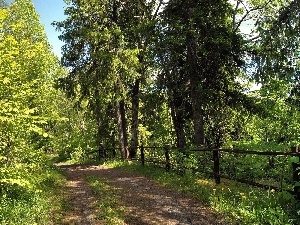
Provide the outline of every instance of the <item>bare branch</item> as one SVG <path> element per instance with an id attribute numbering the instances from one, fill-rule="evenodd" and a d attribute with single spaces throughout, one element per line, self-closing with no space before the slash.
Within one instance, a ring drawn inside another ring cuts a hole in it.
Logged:
<path id="1" fill-rule="evenodd" d="M 159 11 L 161 7 L 164 3 L 163 0 L 160 0 L 155 12 L 152 18 L 152 20 L 156 19 Z"/>
<path id="2" fill-rule="evenodd" d="M 234 28 L 234 26 L 236 23 L 236 16 L 240 3 L 240 1 L 237 1 L 237 2 L 234 12 L 232 24 L 232 28 Z"/>
<path id="3" fill-rule="evenodd" d="M 248 43 L 256 40 L 260 38 L 260 35 L 258 35 L 256 36 L 246 40 L 246 43 Z"/>
<path id="4" fill-rule="evenodd" d="M 270 3 L 273 1 L 271 0 L 268 1 L 262 6 L 255 7 L 250 9 L 247 9 L 246 5 L 242 2 L 240 1 L 243 5 L 246 10 L 246 12 L 241 19 L 237 24 L 235 29 L 234 32 L 236 32 L 241 25 L 242 22 L 246 21 L 246 19 L 249 15 L 251 13 L 255 11 L 260 10 L 264 8 Z"/>

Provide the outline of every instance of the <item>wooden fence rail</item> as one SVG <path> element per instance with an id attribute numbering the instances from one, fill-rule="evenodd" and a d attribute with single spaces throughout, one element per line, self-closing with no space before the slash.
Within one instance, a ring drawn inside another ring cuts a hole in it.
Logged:
<path id="1" fill-rule="evenodd" d="M 213 174 L 216 184 L 221 184 L 221 178 L 225 178 L 248 184 L 254 186 L 269 189 L 279 190 L 282 189 L 274 186 L 267 185 L 243 179 L 235 178 L 220 173 L 220 153 L 222 152 L 230 154 L 237 154 L 269 156 L 291 156 L 295 158 L 292 163 L 294 187 L 293 190 L 286 190 L 296 196 L 297 199 L 300 200 L 300 165 L 299 161 L 300 153 L 300 147 L 292 147 L 290 152 L 281 152 L 253 151 L 233 149 L 207 149 L 209 148 L 201 149 L 193 149 L 182 151 L 177 151 L 186 156 L 191 153 L 200 152 L 211 152 L 213 161 L 213 170 L 209 174 Z M 145 162 L 159 163 L 165 167 L 166 171 L 170 171 L 174 166 L 171 162 L 170 152 L 177 148 L 172 148 L 168 146 L 163 147 L 151 146 L 139 146 L 138 148 L 140 151 L 140 159 L 137 158 L 132 160 L 139 160 L 144 167 Z M 147 160 L 145 154 L 145 150 L 156 150 L 161 149 L 164 153 L 164 161 L 154 160 Z M 112 152 L 112 158 L 116 158 L 116 148 L 109 149 L 105 149 Z M 180 162 L 184 159 L 176 159 Z M 180 169 L 186 169 L 185 167 Z M 195 172 L 199 172 L 197 169 Z"/>

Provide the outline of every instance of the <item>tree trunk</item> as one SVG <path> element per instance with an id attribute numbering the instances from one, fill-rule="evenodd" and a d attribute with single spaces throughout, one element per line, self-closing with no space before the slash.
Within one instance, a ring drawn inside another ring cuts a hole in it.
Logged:
<path id="1" fill-rule="evenodd" d="M 176 133 L 177 147 L 180 150 L 184 150 L 184 149 L 186 145 L 186 138 L 184 128 L 185 123 L 184 120 L 184 114 L 183 110 L 184 110 L 182 98 L 179 96 L 177 91 L 176 90 L 172 90 L 173 94 L 168 96 L 172 96 L 170 100 L 169 100 L 171 107 L 171 116 L 173 121 L 174 127 Z"/>
<path id="2" fill-rule="evenodd" d="M 200 69 L 198 65 L 198 59 L 197 52 L 198 46 L 197 39 L 193 33 L 193 31 L 188 31 L 186 36 L 187 48 L 187 57 L 188 75 L 190 79 L 190 86 L 191 96 L 192 108 L 194 131 L 194 143 L 198 146 L 205 144 L 204 127 L 203 113 L 202 104 L 203 104 L 201 86 L 202 78 Z"/>
<path id="3" fill-rule="evenodd" d="M 201 102 L 199 99 L 200 94 L 198 94 L 198 92 L 194 90 L 191 90 L 192 108 L 193 119 L 194 131 L 194 143 L 195 145 L 200 146 L 205 144 L 204 125 L 203 115 L 203 111 L 202 107 Z"/>
<path id="4" fill-rule="evenodd" d="M 105 149 L 102 144 L 102 125 L 101 110 L 99 98 L 99 91 L 97 88 L 95 92 L 96 102 L 96 107 L 95 105 L 96 112 L 97 130 L 97 137 L 98 153 L 99 153 L 98 158 L 100 159 L 104 159 L 106 155 Z"/>
<path id="5" fill-rule="evenodd" d="M 128 158 L 128 143 L 127 130 L 127 126 L 125 114 L 125 105 L 124 100 L 121 100 L 121 101 L 117 103 L 117 119 L 118 123 L 119 139 L 119 144 L 121 156 L 123 159 Z"/>
<path id="6" fill-rule="evenodd" d="M 139 95 L 140 79 L 137 79 L 134 84 L 134 86 L 132 92 L 132 111 L 131 138 L 131 143 L 130 147 L 129 158 L 134 158 L 136 157 L 138 142 L 138 128 L 139 120 L 138 116 L 139 110 Z"/>

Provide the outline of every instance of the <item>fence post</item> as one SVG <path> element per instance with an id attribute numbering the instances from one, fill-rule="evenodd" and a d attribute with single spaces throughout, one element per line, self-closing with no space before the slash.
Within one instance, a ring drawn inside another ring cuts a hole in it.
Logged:
<path id="1" fill-rule="evenodd" d="M 101 156 L 100 147 L 97 152 L 97 160 L 100 161 L 101 160 Z"/>
<path id="2" fill-rule="evenodd" d="M 166 165 L 166 171 L 169 172 L 171 167 L 170 162 L 169 150 L 169 146 L 166 146 L 164 147 L 165 151 Z"/>
<path id="3" fill-rule="evenodd" d="M 219 151 L 217 150 L 213 150 L 213 155 L 214 167 L 214 171 L 213 171 L 216 184 L 220 184 L 220 171 L 219 156 Z"/>
<path id="4" fill-rule="evenodd" d="M 106 159 L 106 151 L 103 145 L 100 143 L 98 149 L 97 157 L 99 162 L 100 161 L 102 157 L 105 161 Z"/>
<path id="5" fill-rule="evenodd" d="M 116 149 L 114 147 L 112 150 L 113 158 L 115 159 L 117 154 L 116 151 Z"/>
<path id="6" fill-rule="evenodd" d="M 300 200 L 300 185 L 299 187 L 300 179 L 300 169 L 299 156 L 297 162 L 292 162 L 293 174 L 293 180 L 295 184 L 293 191 L 295 196 L 296 196 L 297 200 Z M 300 147 L 300 146 L 296 146 L 298 147 L 291 147 L 292 152 L 295 153 L 299 153 Z"/>
<path id="7" fill-rule="evenodd" d="M 143 144 L 140 148 L 141 150 L 141 161 L 143 167 L 145 163 L 144 147 Z"/>

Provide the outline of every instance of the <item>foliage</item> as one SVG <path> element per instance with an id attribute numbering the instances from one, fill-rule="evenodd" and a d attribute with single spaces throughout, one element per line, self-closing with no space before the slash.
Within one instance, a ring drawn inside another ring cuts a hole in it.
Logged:
<path id="1" fill-rule="evenodd" d="M 248 36 L 249 40 L 247 44 L 249 60 L 247 62 L 246 75 L 262 85 L 261 89 L 252 94 L 258 97 L 261 104 L 265 106 L 266 114 L 262 117 L 255 119 L 254 126 L 259 136 L 260 140 L 270 141 L 280 143 L 293 143 L 295 146 L 299 141 L 299 136 L 296 130 L 299 125 L 299 112 L 297 102 L 298 95 L 297 92 L 299 81 L 299 31 L 296 24 L 299 18 L 299 10 L 297 6 L 298 2 L 293 0 L 285 1 L 247 1 L 243 6 L 243 12 L 247 18 L 255 21 L 254 25 L 251 27 L 252 31 Z"/>
<path id="2" fill-rule="evenodd" d="M 203 196 L 205 202 L 224 212 L 231 212 L 237 223 L 270 224 L 292 224 L 296 218 L 295 203 L 287 193 L 268 192 L 245 187 L 234 191 L 234 184 L 217 187 L 210 186 L 204 181 L 200 187 L 190 176 L 196 169 L 212 172 L 212 157 L 210 153 L 189 153 L 182 150 L 204 143 L 195 141 L 195 136 L 205 136 L 205 145 L 209 147 L 221 147 L 263 151 L 283 151 L 299 144 L 299 43 L 299 31 L 297 25 L 300 10 L 296 7 L 298 1 L 272 1 L 266 0 L 230 1 L 167 1 L 161 9 L 162 1 L 83 1 L 71 0 L 66 11 L 68 18 L 64 21 L 54 23 L 64 34 L 60 38 L 66 42 L 62 62 L 71 72 L 59 80 L 58 85 L 73 99 L 65 102 L 69 107 L 76 106 L 76 111 L 65 110 L 62 114 L 68 119 L 66 123 L 58 123 L 52 133 L 59 134 L 60 140 L 55 147 L 61 149 L 59 154 L 75 161 L 84 161 L 89 153 L 97 148 L 101 139 L 105 147 L 116 147 L 118 137 L 123 140 L 124 146 L 127 133 L 134 135 L 134 125 L 139 131 L 138 140 L 140 145 L 156 146 L 176 143 L 180 151 L 171 152 L 170 159 L 175 168 L 183 177 L 169 176 L 158 170 L 157 176 L 162 175 L 164 180 L 173 179 L 170 183 L 179 183 L 182 190 L 198 193 L 199 197 Z M 279 187 L 290 188 L 292 183 L 289 157 L 264 157 L 249 155 L 231 155 L 221 152 L 221 169 L 224 174 L 267 184 L 279 183 Z M 164 148 L 145 149 L 145 156 L 156 164 L 164 158 Z M 261 89 L 252 92 L 247 84 L 251 82 L 261 83 Z M 247 21 L 251 21 L 251 33 L 245 35 L 242 28 Z M 123 115 L 117 114 L 122 102 Z M 117 132 L 120 125 L 124 132 Z M 131 125 L 132 130 L 127 128 L 127 123 Z M 291 206 L 286 210 L 285 205 Z"/>
<path id="3" fill-rule="evenodd" d="M 121 157 L 125 157 L 126 134 L 132 135 L 131 145 L 163 146 L 176 143 L 180 151 L 172 151 L 170 159 L 175 168 L 187 174 L 181 178 L 171 175 L 176 182 L 191 182 L 191 187 L 181 186 L 182 190 L 194 192 L 204 196 L 204 201 L 223 211 L 234 211 L 234 218 L 240 218 L 249 223 L 293 223 L 294 203 L 286 193 L 278 193 L 247 190 L 232 193 L 224 187 L 216 188 L 195 185 L 189 175 L 195 169 L 211 170 L 211 155 L 186 152 L 182 150 L 201 144 L 205 135 L 205 145 L 209 147 L 225 147 L 249 150 L 270 151 L 285 150 L 300 144 L 299 127 L 299 31 L 298 27 L 299 13 L 298 0 L 278 1 L 261 0 L 235 1 L 236 5 L 220 0 L 213 2 L 205 0 L 197 1 L 147 1 L 69 0 L 66 10 L 67 20 L 54 23 L 62 32 L 61 38 L 66 44 L 63 49 L 62 67 L 52 52 L 31 0 L 17 0 L 9 7 L 0 2 L 0 201 L 8 207 L 0 210 L 4 223 L 12 223 L 9 216 L 26 214 L 21 223 L 46 223 L 46 208 L 39 191 L 46 189 L 43 185 L 51 180 L 48 154 L 57 153 L 61 159 L 76 162 L 85 162 L 90 153 L 98 149 L 101 143 L 106 147 L 116 147 L 118 138 L 124 144 Z M 221 153 L 222 169 L 227 175 L 268 182 L 282 182 L 291 183 L 290 163 L 287 157 L 263 158 L 250 155 L 234 157 Z M 157 162 L 165 157 L 163 148 L 145 149 L 145 157 Z M 248 19 L 253 22 L 251 35 L 242 34 L 242 24 Z M 251 92 L 243 80 L 259 82 L 261 86 L 260 90 Z M 103 182 L 90 179 L 94 186 L 101 186 Z M 284 204 L 291 206 L 290 213 L 283 208 Z M 266 199 L 260 206 L 257 199 Z M 40 208 L 33 209 L 36 204 L 40 204 Z M 23 203 L 28 209 L 20 208 Z M 62 92 L 53 87 L 61 87 Z"/>
<path id="4" fill-rule="evenodd" d="M 97 128 L 94 119 L 83 109 L 79 109 L 73 101 L 69 101 L 63 93 L 60 93 L 60 97 L 57 101 L 57 106 L 62 105 L 66 107 L 59 109 L 59 114 L 62 119 L 61 121 L 52 123 L 51 134 L 56 139 L 52 143 L 52 149 L 59 157 L 58 161 L 72 160 L 78 162 L 84 160 L 90 152 L 95 151 L 97 147 L 96 135 L 95 135 Z"/>
<path id="5" fill-rule="evenodd" d="M 70 74 L 58 80 L 59 87 L 65 91 L 70 96 L 80 103 L 85 101 L 89 112 L 95 119 L 97 130 L 97 144 L 99 149 L 101 143 L 106 143 L 115 142 L 115 133 L 119 132 L 119 140 L 122 147 L 122 157 L 125 157 L 125 147 L 127 147 L 127 120 L 129 116 L 125 115 L 126 108 L 128 104 L 128 100 L 130 95 L 129 90 L 131 86 L 140 75 L 137 71 L 139 61 L 138 56 L 139 52 L 139 48 L 131 43 L 127 42 L 127 37 L 123 32 L 122 23 L 129 23 L 127 16 L 128 5 L 121 6 L 118 1 L 72 1 L 68 1 L 69 6 L 65 12 L 68 17 L 65 21 L 54 23 L 59 30 L 63 31 L 60 37 L 65 43 L 62 59 L 63 65 L 69 69 Z M 108 128 L 112 131 L 107 133 Z M 131 29 L 127 27 L 123 30 Z M 105 155 L 103 151 L 101 155 Z"/>
<path id="6" fill-rule="evenodd" d="M 39 155 L 43 148 L 35 144 L 50 137 L 46 131 L 46 127 L 49 121 L 58 119 L 57 115 L 50 106 L 50 102 L 55 93 L 53 86 L 53 80 L 57 74 L 59 65 L 54 55 L 52 54 L 41 25 L 38 24 L 38 16 L 35 12 L 31 1 L 15 1 L 9 10 L 1 10 L 1 23 L 4 28 L 0 32 L 1 43 L 0 47 L 1 53 L 0 82 L 2 83 L 0 92 L 1 96 L 0 123 L 1 121 L 1 155 L 5 157 L 4 164 L 8 166 L 13 163 L 21 161 L 25 159 L 29 162 L 34 159 L 35 154 Z M 24 8 L 28 9 L 28 14 L 24 12 Z"/>
<path id="7" fill-rule="evenodd" d="M 22 224 L 47 224 L 51 223 L 53 219 L 51 214 L 52 210 L 56 208 L 59 203 L 58 199 L 57 190 L 61 187 L 64 180 L 59 171 L 58 171 L 52 167 L 48 167 L 41 171 L 40 170 L 40 174 L 35 174 L 34 180 L 35 184 L 35 189 L 26 187 L 21 188 L 19 184 L 13 185 L 11 181 L 10 182 L 11 187 L 7 187 L 7 191 L 3 193 L 0 198 L 1 205 L 0 212 L 0 224 L 11 224 L 15 225 Z M 20 180 L 15 180 L 16 183 L 20 183 Z"/>
<path id="8" fill-rule="evenodd" d="M 54 80 L 64 72 L 59 63 L 58 59 L 54 56 L 48 43 L 42 26 L 39 21 L 39 17 L 30 0 L 17 0 L 8 8 L 0 8 L 0 137 L 0 199 L 1 203 L 0 216 L 1 224 L 48 224 L 50 219 L 48 213 L 51 207 L 48 201 L 50 191 L 56 181 L 56 177 L 50 164 L 52 160 L 44 153 L 53 151 L 53 140 L 51 123 L 59 123 L 61 119 L 57 109 L 57 105 L 52 104 L 58 93 L 54 87 Z"/>
<path id="9" fill-rule="evenodd" d="M 73 96 L 70 105 L 76 104 L 79 116 L 72 118 L 88 121 L 89 132 L 77 132 L 66 150 L 68 158 L 72 150 L 86 154 L 100 142 L 109 147 L 117 146 L 118 133 L 126 146 L 127 134 L 133 137 L 131 145 L 136 146 L 135 134 L 139 143 L 145 145 L 177 143 L 177 147 L 195 147 L 195 132 L 199 136 L 203 131 L 206 146 L 211 147 L 229 146 L 232 141 L 268 141 L 296 145 L 299 141 L 298 129 L 299 125 L 298 86 L 298 61 L 295 57 L 298 47 L 297 41 L 281 41 L 285 40 L 297 40 L 297 30 L 295 26 L 298 16 L 294 1 L 242 1 L 229 2 L 220 0 L 213 4 L 209 1 L 170 1 L 164 4 L 160 1 L 88 1 L 67 1 L 66 20 L 54 23 L 63 33 L 60 38 L 65 41 L 62 63 L 69 69 L 70 73 L 59 79 L 58 84 L 68 95 Z M 250 91 L 249 82 L 261 82 L 262 86 L 257 92 Z M 89 142 L 88 147 L 79 141 L 81 134 Z M 246 33 L 244 27 L 249 20 L 253 24 L 247 28 L 254 32 Z M 123 116 L 116 116 L 121 102 L 123 106 Z M 279 21 L 287 21 L 287 27 L 280 25 Z M 76 128 L 67 131 L 76 133 Z M 92 141 L 87 136 L 92 136 Z"/>

